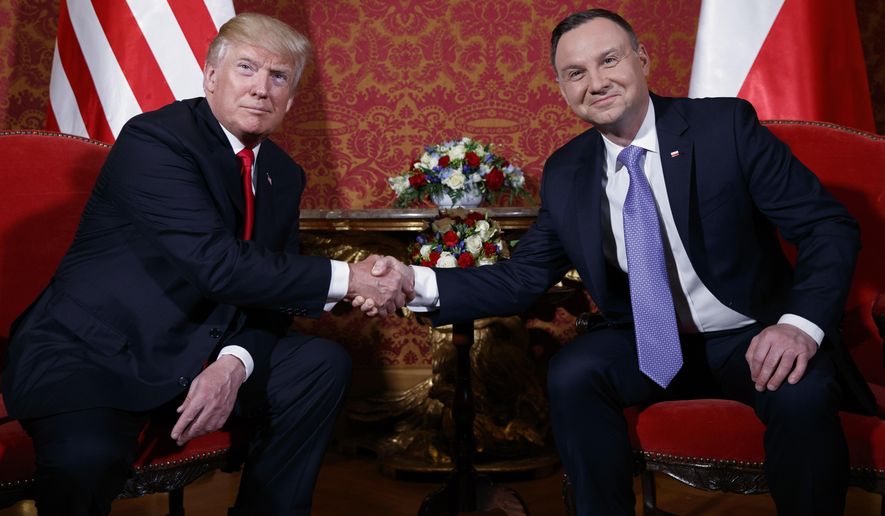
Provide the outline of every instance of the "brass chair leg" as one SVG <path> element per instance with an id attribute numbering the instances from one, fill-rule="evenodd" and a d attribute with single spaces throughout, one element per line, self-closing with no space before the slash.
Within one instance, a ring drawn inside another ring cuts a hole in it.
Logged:
<path id="1" fill-rule="evenodd" d="M 643 512 L 644 516 L 654 516 L 659 513 L 656 504 L 656 489 L 654 476 L 653 472 L 643 468 L 641 475 L 641 482 L 643 498 Z"/>

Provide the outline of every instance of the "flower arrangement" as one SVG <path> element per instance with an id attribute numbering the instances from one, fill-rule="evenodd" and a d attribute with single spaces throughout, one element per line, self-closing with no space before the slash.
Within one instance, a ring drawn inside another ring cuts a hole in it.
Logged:
<path id="1" fill-rule="evenodd" d="M 483 144 L 464 136 L 459 140 L 448 141 L 432 147 L 427 147 L 409 171 L 387 179 L 396 196 L 394 206 L 404 207 L 429 199 L 439 205 L 443 204 L 437 201 L 447 195 L 454 205 L 468 205 L 466 198 L 476 197 L 475 206 L 484 199 L 493 204 L 501 194 L 509 194 L 511 203 L 516 195 L 531 198 L 524 188 L 525 180 L 523 171 L 504 158 L 492 152 L 490 144 Z"/>
<path id="2" fill-rule="evenodd" d="M 493 264 L 500 258 L 509 258 L 509 246 L 501 237 L 501 229 L 497 222 L 489 218 L 486 214 L 461 208 L 441 210 L 439 215 L 431 222 L 430 229 L 420 233 L 409 249 L 410 260 L 417 265 L 443 268 L 466 267 Z"/>

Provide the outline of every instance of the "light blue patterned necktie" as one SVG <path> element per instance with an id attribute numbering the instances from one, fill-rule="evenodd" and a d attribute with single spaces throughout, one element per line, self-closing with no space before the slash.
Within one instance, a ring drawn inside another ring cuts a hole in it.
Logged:
<path id="1" fill-rule="evenodd" d="M 646 150 L 632 145 L 622 150 L 616 160 L 626 167 L 630 177 L 630 182 L 623 209 L 624 232 L 630 292 L 640 370 L 659 385 L 665 389 L 681 367 L 683 363 L 672 295 L 669 284 L 659 221 L 655 200 L 640 163 Z"/>

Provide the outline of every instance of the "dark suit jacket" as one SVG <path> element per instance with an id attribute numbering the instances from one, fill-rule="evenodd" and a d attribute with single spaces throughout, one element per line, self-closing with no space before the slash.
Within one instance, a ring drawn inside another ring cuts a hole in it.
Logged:
<path id="1" fill-rule="evenodd" d="M 665 183 L 676 226 L 693 267 L 707 288 L 725 305 L 765 324 L 775 323 L 784 312 L 802 316 L 821 327 L 836 350 L 836 362 L 857 402 L 867 411 L 875 410 L 874 398 L 839 343 L 838 329 L 859 246 L 858 226 L 841 204 L 824 190 L 815 176 L 791 154 L 789 148 L 759 124 L 751 104 L 738 99 L 680 99 L 652 96 Z M 473 270 L 436 269 L 442 305 L 435 322 L 440 324 L 472 318 L 522 312 L 571 267 L 575 267 L 604 317 L 613 323 L 630 322 L 631 312 L 626 274 L 607 263 L 603 255 L 603 232 L 600 221 L 605 152 L 602 136 L 591 128 L 556 151 L 545 164 L 541 190 L 541 208 L 535 224 L 521 239 L 511 260 Z M 794 270 L 783 254 L 775 230 L 797 247 L 797 264 Z"/>
<path id="2" fill-rule="evenodd" d="M 253 241 L 239 241 L 244 203 L 239 162 L 204 98 L 181 101 L 131 119 L 122 130 L 99 175 L 72 244 L 46 290 L 13 326 L 2 390 L 11 416 L 32 417 L 99 405 L 138 411 L 157 407 L 184 391 L 212 354 L 221 344 L 233 343 L 247 348 L 260 367 L 278 336 L 285 332 L 292 315 L 320 315 L 328 293 L 331 269 L 328 259 L 298 255 L 299 204 L 305 181 L 304 171 L 281 149 L 265 139 L 257 158 L 256 220 Z"/>

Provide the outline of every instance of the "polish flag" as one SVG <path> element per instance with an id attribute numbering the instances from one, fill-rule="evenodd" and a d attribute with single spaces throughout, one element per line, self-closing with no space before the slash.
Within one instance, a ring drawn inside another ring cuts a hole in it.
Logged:
<path id="1" fill-rule="evenodd" d="M 47 129 L 113 142 L 126 121 L 134 115 L 161 107 L 174 100 L 202 96 L 202 67 L 209 44 L 223 23 L 235 15 L 232 0 L 61 0 L 58 30 L 50 82 L 50 98 L 47 116 Z"/>
<path id="2" fill-rule="evenodd" d="M 751 101 L 761 119 L 782 119 L 824 121 L 875 132 L 870 93 L 856 15 L 854 0 L 702 0 L 689 93 L 690 97 L 736 96 Z"/>

